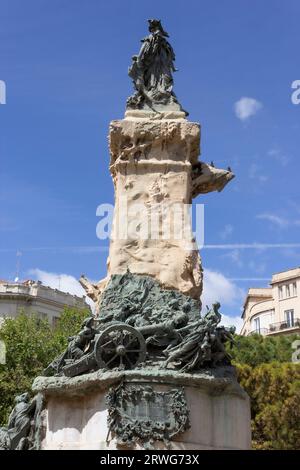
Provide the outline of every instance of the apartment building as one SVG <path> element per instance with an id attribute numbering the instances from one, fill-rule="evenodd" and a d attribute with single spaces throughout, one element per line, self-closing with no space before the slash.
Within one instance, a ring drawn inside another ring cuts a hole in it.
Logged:
<path id="1" fill-rule="evenodd" d="M 270 287 L 264 288 L 250 288 L 246 297 L 243 310 L 242 318 L 244 322 L 241 332 L 242 335 L 249 335 L 254 333 L 258 333 L 264 335 L 276 335 L 283 334 L 300 333 L 300 268 L 296 268 L 274 274 L 270 283 Z"/>
<path id="2" fill-rule="evenodd" d="M 4 317 L 14 318 L 22 311 L 28 314 L 36 314 L 43 318 L 48 318 L 50 324 L 54 325 L 65 307 L 91 308 L 86 302 L 84 297 L 80 297 L 45 286 L 39 281 L 28 280 L 23 282 L 9 282 L 0 280 L 0 324 Z"/>

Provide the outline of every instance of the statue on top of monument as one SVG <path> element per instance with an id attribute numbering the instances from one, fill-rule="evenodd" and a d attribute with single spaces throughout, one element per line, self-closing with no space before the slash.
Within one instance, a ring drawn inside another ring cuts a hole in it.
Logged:
<path id="1" fill-rule="evenodd" d="M 176 70 L 174 65 L 175 55 L 173 48 L 167 40 L 168 34 L 163 28 L 160 20 L 154 19 L 148 19 L 150 35 L 141 40 L 142 46 L 139 55 L 134 55 L 128 73 L 132 79 L 136 93 L 127 99 L 127 109 L 140 109 L 159 113 L 166 112 L 183 112 L 186 116 L 188 113 L 182 109 L 173 91 L 173 74 Z"/>

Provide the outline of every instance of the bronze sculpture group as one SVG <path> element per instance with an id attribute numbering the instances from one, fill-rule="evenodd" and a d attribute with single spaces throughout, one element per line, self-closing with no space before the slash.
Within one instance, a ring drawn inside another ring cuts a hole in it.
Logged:
<path id="1" fill-rule="evenodd" d="M 196 371 L 204 367 L 213 367 L 230 364 L 230 357 L 225 347 L 226 342 L 232 343 L 234 330 L 219 325 L 221 318 L 219 311 L 220 304 L 216 303 L 201 317 L 195 314 L 195 307 L 185 295 L 178 293 L 177 297 L 165 302 L 164 295 L 174 295 L 172 291 L 166 292 L 158 287 L 156 282 L 149 278 L 128 273 L 114 277 L 112 284 L 108 289 L 107 301 L 104 293 L 102 302 L 105 313 L 99 313 L 96 318 L 90 317 L 85 320 L 78 334 L 69 338 L 69 344 L 65 351 L 52 362 L 44 371 L 45 375 L 61 374 L 69 376 L 74 376 L 100 369 L 109 370 L 113 369 L 124 370 L 143 366 L 178 369 L 185 372 Z M 111 303 L 110 288 L 113 288 L 118 304 Z M 131 292 L 131 297 L 126 293 Z"/>

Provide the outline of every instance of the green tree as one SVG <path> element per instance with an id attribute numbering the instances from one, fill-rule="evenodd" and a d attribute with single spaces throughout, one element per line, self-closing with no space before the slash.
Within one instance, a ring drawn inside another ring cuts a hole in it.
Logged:
<path id="1" fill-rule="evenodd" d="M 24 313 L 13 319 L 7 318 L 1 326 L 0 333 L 0 339 L 4 341 L 6 346 L 6 365 L 0 365 L 0 425 L 4 425 L 7 421 L 8 415 L 12 407 L 14 398 L 16 394 L 26 391 L 31 391 L 31 386 L 34 379 L 55 357 L 65 349 L 68 341 L 68 336 L 72 336 L 79 330 L 83 319 L 90 314 L 88 309 L 84 310 L 65 308 L 54 329 L 50 325 L 48 321 L 40 319 L 38 316 L 34 315 L 29 316 Z"/>
<path id="2" fill-rule="evenodd" d="M 236 343 L 231 350 L 229 350 L 234 362 L 240 364 L 247 364 L 254 367 L 263 363 L 270 363 L 274 361 L 281 362 L 287 362 L 291 361 L 292 353 L 293 351 L 291 345 L 293 341 L 300 337 L 297 335 L 291 335 L 269 336 L 265 337 L 261 335 L 255 334 L 248 336 L 240 336 L 236 335 L 235 338 Z"/>
<path id="3" fill-rule="evenodd" d="M 274 363 L 262 364 L 252 368 L 248 365 L 237 365 L 238 375 L 239 382 L 249 395 L 251 400 L 252 433 L 253 447 L 257 449 L 280 449 L 285 450 L 300 449 L 300 364 L 272 362 Z"/>

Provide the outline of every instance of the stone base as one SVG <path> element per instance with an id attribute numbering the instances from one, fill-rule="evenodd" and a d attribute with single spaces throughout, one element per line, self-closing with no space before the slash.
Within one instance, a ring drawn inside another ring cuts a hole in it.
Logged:
<path id="1" fill-rule="evenodd" d="M 167 120 L 186 119 L 186 113 L 182 111 L 171 110 L 167 111 L 156 112 L 149 110 L 150 111 L 145 110 L 141 110 L 137 109 L 138 110 L 126 110 L 125 115 L 125 119 L 135 119 L 158 120 Z"/>
<path id="2" fill-rule="evenodd" d="M 38 377 L 33 384 L 33 392 L 40 392 L 44 395 L 46 404 L 43 413 L 43 435 L 41 445 L 41 449 L 78 449 L 143 449 L 142 443 L 136 443 L 126 447 L 118 445 L 116 438 L 110 431 L 107 423 L 108 409 L 106 398 L 109 389 L 116 389 L 120 383 L 150 386 L 156 392 L 167 392 L 171 390 L 183 388 L 189 413 L 190 428 L 176 435 L 168 447 L 163 441 L 155 441 L 152 448 L 161 449 L 197 450 L 204 449 L 247 449 L 251 448 L 250 413 L 249 398 L 238 384 L 232 372 L 233 368 L 228 367 L 192 374 L 175 372 L 171 370 L 162 370 L 146 368 L 130 371 L 99 371 L 74 378 L 58 377 Z"/>

